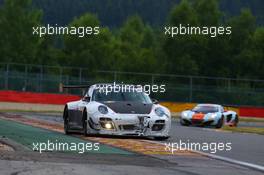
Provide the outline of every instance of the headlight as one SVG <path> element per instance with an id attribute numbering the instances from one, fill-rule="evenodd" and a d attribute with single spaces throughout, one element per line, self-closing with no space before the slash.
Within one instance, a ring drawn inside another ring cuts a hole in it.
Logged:
<path id="1" fill-rule="evenodd" d="M 111 123 L 105 123 L 104 126 L 104 128 L 110 130 L 110 129 L 114 129 L 113 124 Z"/>
<path id="2" fill-rule="evenodd" d="M 213 118 L 217 117 L 217 115 L 218 114 L 214 113 L 210 116 Z"/>
<path id="3" fill-rule="evenodd" d="M 98 107 L 98 111 L 103 114 L 107 114 L 108 112 L 108 110 L 106 106 L 101 105 Z"/>
<path id="4" fill-rule="evenodd" d="M 216 116 L 217 118 L 217 114 L 215 113 L 212 114 L 208 117 L 211 119 L 215 119 Z"/>
<path id="5" fill-rule="evenodd" d="M 182 112 L 182 116 L 185 117 L 189 116 L 188 115 L 188 112 Z"/>
<path id="6" fill-rule="evenodd" d="M 159 107 L 155 109 L 155 113 L 160 117 L 162 117 L 165 113 L 162 108 Z"/>

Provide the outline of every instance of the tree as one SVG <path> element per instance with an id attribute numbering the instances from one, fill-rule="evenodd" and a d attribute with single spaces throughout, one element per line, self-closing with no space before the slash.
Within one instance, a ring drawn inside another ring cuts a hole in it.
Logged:
<path id="1" fill-rule="evenodd" d="M 69 28 L 72 27 L 91 27 L 94 29 L 95 27 L 100 27 L 99 32 L 99 34 L 86 35 L 83 37 L 79 37 L 77 33 L 77 35 L 71 35 L 69 34 L 64 36 L 64 52 L 66 57 L 60 61 L 64 65 L 78 66 L 81 67 L 88 68 L 90 72 L 100 69 L 108 69 L 110 65 L 108 59 L 111 54 L 112 50 L 111 49 L 112 35 L 108 28 L 104 28 L 100 26 L 100 23 L 96 16 L 89 14 L 84 15 L 75 19 L 69 24 Z"/>
<path id="2" fill-rule="evenodd" d="M 178 35 L 173 38 L 169 37 L 170 36 L 166 37 L 162 47 L 165 53 L 167 62 L 167 69 L 170 73 L 179 74 L 198 74 L 199 70 L 197 63 L 192 55 L 199 50 L 199 41 L 196 36 L 186 35 Z M 198 21 L 197 20 L 197 16 L 194 11 L 190 3 L 186 0 L 182 0 L 180 4 L 175 6 L 172 10 L 169 17 L 168 26 L 172 26 L 179 27 L 180 24 L 186 26 L 188 25 L 193 26 L 197 25 Z"/>
<path id="3" fill-rule="evenodd" d="M 216 26 L 219 24 L 219 20 L 221 16 L 221 13 L 218 7 L 218 1 L 216 0 L 200 0 L 194 2 L 194 9 L 197 15 L 198 20 L 200 25 L 203 26 Z"/>
<path id="4" fill-rule="evenodd" d="M 176 26 L 180 24 L 186 25 L 188 24 L 193 25 L 197 25 L 197 15 L 195 13 L 194 9 L 192 7 L 191 3 L 187 0 L 182 0 L 179 5 L 174 6 L 170 13 L 169 18 L 169 24 L 172 25 L 176 25 Z"/>
<path id="5" fill-rule="evenodd" d="M 249 9 L 245 9 L 243 10 L 242 10 L 240 15 L 235 17 L 231 18 L 228 23 L 232 28 L 232 34 L 230 40 L 232 46 L 234 50 L 234 52 L 232 53 L 236 54 L 240 52 L 240 50 L 246 47 L 247 47 L 250 37 L 254 32 L 256 28 L 256 24 L 255 17 L 254 17 Z"/>
<path id="6" fill-rule="evenodd" d="M 219 36 L 212 38 L 208 36 L 199 36 L 199 47 L 201 48 L 196 50 L 199 54 L 196 55 L 196 60 L 200 70 L 199 73 L 200 75 L 213 76 L 229 76 L 230 71 L 229 70 L 229 59 L 228 54 L 229 44 L 225 35 L 221 36 Z M 200 27 L 216 27 L 221 26 L 225 27 L 225 23 L 221 22 L 222 14 L 219 9 L 219 4 L 217 0 L 198 0 L 200 1 L 195 1 L 193 7 L 195 12 L 197 16 L 197 20 Z M 203 52 L 200 51 L 202 48 Z"/>
<path id="7" fill-rule="evenodd" d="M 151 27 L 144 24 L 139 16 L 134 16 L 129 18 L 128 18 L 124 25 L 121 27 L 119 35 L 120 44 L 119 47 L 120 53 L 120 57 L 118 58 L 119 68 L 124 71 L 143 72 L 156 72 L 157 63 L 156 50 L 155 52 L 156 46 L 156 41 L 154 33 Z"/>
<path id="8" fill-rule="evenodd" d="M 242 10 L 240 15 L 231 19 L 230 18 L 229 24 L 232 28 L 232 35 L 231 35 L 229 40 L 230 54 L 230 65 L 234 65 L 233 66 L 229 68 L 232 69 L 233 76 L 240 77 L 246 77 L 246 75 L 248 71 L 248 65 L 247 60 L 252 56 L 249 52 L 250 49 L 252 45 L 252 37 L 256 28 L 255 19 L 254 17 L 249 10 Z"/>
<path id="9" fill-rule="evenodd" d="M 43 43 L 44 39 L 34 35 L 32 35 L 32 28 L 40 25 L 42 15 L 41 11 L 31 8 L 31 0 L 21 0 L 17 1 L 11 0 L 6 0 L 4 4 L 0 9 L 0 36 L 1 34 L 0 43 L 0 48 L 1 58 L 0 58 L 2 62 L 9 62 L 32 63 L 38 63 L 38 56 L 39 46 Z"/>
<path id="10" fill-rule="evenodd" d="M 255 54 L 256 59 L 259 61 L 255 62 L 255 68 L 254 66 L 253 70 L 257 70 L 256 76 L 257 74 L 258 76 L 258 78 L 261 79 L 264 77 L 264 71 L 263 73 L 264 67 L 264 27 L 259 27 L 255 32 L 252 39 L 253 41 L 253 51 Z"/>

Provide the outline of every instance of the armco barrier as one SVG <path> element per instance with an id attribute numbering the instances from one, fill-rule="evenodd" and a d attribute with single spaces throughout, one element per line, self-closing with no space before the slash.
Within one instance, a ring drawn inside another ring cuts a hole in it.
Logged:
<path id="1" fill-rule="evenodd" d="M 12 91 L 0 91 L 0 102 L 12 102 L 29 103 L 48 104 L 52 104 L 63 105 L 68 102 L 78 100 L 80 99 L 80 97 L 75 95 L 61 94 L 39 93 L 26 92 Z M 226 107 L 227 110 L 232 110 L 237 112 L 240 116 L 247 117 L 251 117 L 264 118 L 264 108 L 248 107 Z M 184 110 L 191 109 L 197 104 L 193 103 L 185 103 L 165 102 L 161 102 L 161 104 L 167 107 L 173 112 L 177 113 L 182 111 Z"/>
<path id="2" fill-rule="evenodd" d="M 247 107 L 240 107 L 240 114 L 241 116 L 250 117 L 254 116 L 255 117 L 260 118 L 264 118 L 264 108 Z"/>
<path id="3" fill-rule="evenodd" d="M 0 101 L 3 102 L 13 102 L 30 103 L 49 104 L 64 104 L 70 101 L 79 100 L 80 98 L 79 96 L 62 94 L 58 94 L 42 93 L 23 92 L 13 91 L 0 91 Z"/>

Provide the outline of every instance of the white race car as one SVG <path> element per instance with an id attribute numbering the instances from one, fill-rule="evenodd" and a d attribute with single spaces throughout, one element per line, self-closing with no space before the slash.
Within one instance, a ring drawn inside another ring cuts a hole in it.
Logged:
<path id="1" fill-rule="evenodd" d="M 63 116 L 64 122 L 64 129 L 66 134 L 73 132 L 81 132 L 85 135 L 93 134 L 114 135 L 140 136 L 153 137 L 159 140 L 164 140 L 168 138 L 171 125 L 171 115 L 169 110 L 165 107 L 153 102 L 147 94 L 143 92 L 133 91 L 128 89 L 117 92 L 113 91 L 107 93 L 101 88 L 109 86 L 106 84 L 96 84 L 91 86 L 81 100 L 70 102 L 65 105 Z M 78 88 L 78 86 L 68 86 L 67 88 Z"/>
<path id="2" fill-rule="evenodd" d="M 181 125 L 187 126 L 191 125 L 208 126 L 213 126 L 217 128 L 221 128 L 223 125 L 236 126 L 237 126 L 239 119 L 237 113 L 234 111 L 230 111 L 224 110 L 224 107 L 220 105 L 214 104 L 199 104 L 196 106 L 191 110 L 187 110 L 182 112 L 181 114 L 180 121 Z"/>

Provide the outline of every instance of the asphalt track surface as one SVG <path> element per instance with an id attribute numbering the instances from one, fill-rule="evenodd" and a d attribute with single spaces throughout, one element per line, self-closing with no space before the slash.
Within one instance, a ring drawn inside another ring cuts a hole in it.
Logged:
<path id="1" fill-rule="evenodd" d="M 214 154 L 226 157 L 241 161 L 247 162 L 264 166 L 264 137 L 263 135 L 244 133 L 239 133 L 220 131 L 216 129 L 211 128 L 191 127 L 180 126 L 178 122 L 174 121 L 172 124 L 171 135 L 169 142 L 179 142 L 181 139 L 183 142 L 206 143 L 226 143 L 230 142 L 232 147 L 231 151 L 218 151 Z M 204 151 L 208 153 L 210 151 Z"/>
<path id="2" fill-rule="evenodd" d="M 71 153 L 71 154 L 49 152 L 42 154 L 26 149 L 21 145 L 22 141 L 18 144 L 12 141 L 20 138 L 13 138 L 9 135 L 11 127 L 19 128 L 17 124 L 11 125 L 7 122 L 4 128 L 0 126 L 0 136 L 6 135 L 10 137 L 7 142 L 15 148 L 16 152 L 0 152 L 0 174 L 20 175 L 25 174 L 118 174 L 176 174 L 196 175 L 201 174 L 255 174 L 263 174 L 263 172 L 258 171 L 245 167 L 195 154 L 190 154 L 186 153 L 173 155 L 158 154 L 152 155 L 143 151 L 142 153 L 122 149 L 118 150 L 119 146 L 115 147 L 104 145 L 104 152 L 97 154 L 94 153 L 84 154 Z M 256 164 L 263 166 L 264 160 L 264 137 L 260 135 L 222 132 L 210 128 L 188 127 L 183 127 L 179 125 L 177 121 L 173 121 L 171 133 L 172 137 L 165 142 L 170 143 L 177 143 L 181 140 L 187 142 L 197 142 L 201 143 L 206 142 L 208 143 L 213 142 L 232 142 L 232 150 L 227 152 L 225 151 L 220 151 L 215 154 L 238 160 Z M 58 124 L 62 122 L 61 118 L 50 115 L 30 114 L 24 113 L 22 116 L 30 120 L 36 119 Z M 42 132 L 51 132 L 52 137 L 53 131 L 32 127 L 28 127 L 18 124 L 22 130 L 18 131 L 23 133 L 23 129 L 32 129 L 28 133 L 33 133 L 36 135 L 47 135 Z M 113 140 L 119 140 L 110 138 L 106 143 L 117 144 Z M 143 141 L 135 139 L 131 143 L 141 142 Z M 71 138 L 78 142 L 76 139 L 83 139 L 81 138 Z M 153 141 L 147 139 L 145 143 Z M 30 137 L 24 134 L 22 137 Z M 64 137 L 72 137 L 70 136 L 61 136 Z M 130 138 L 126 142 L 130 142 Z M 98 138 L 91 138 L 95 140 Z M 22 133 L 17 135 L 23 135 Z M 157 144 L 163 144 L 161 142 Z"/>
<path id="3" fill-rule="evenodd" d="M 251 163 L 259 165 L 264 166 L 264 137 L 263 135 L 243 133 L 236 133 L 220 131 L 216 129 L 211 128 L 191 127 L 187 127 L 181 126 L 177 120 L 173 120 L 171 130 L 171 138 L 165 142 L 170 143 L 175 143 L 179 144 L 180 140 L 185 143 L 201 143 L 199 144 L 206 143 L 223 143 L 225 144 L 229 142 L 232 148 L 230 151 L 218 151 L 214 154 L 237 160 Z M 62 124 L 62 118 L 59 116 L 56 117 L 47 115 L 38 115 L 39 118 L 50 121 L 55 121 Z M 253 127 L 264 127 L 264 124 L 255 123 L 251 123 L 241 122 L 238 126 Z M 28 118 L 36 118 L 38 116 L 33 115 L 27 115 Z M 211 151 L 203 151 L 209 153 Z"/>

